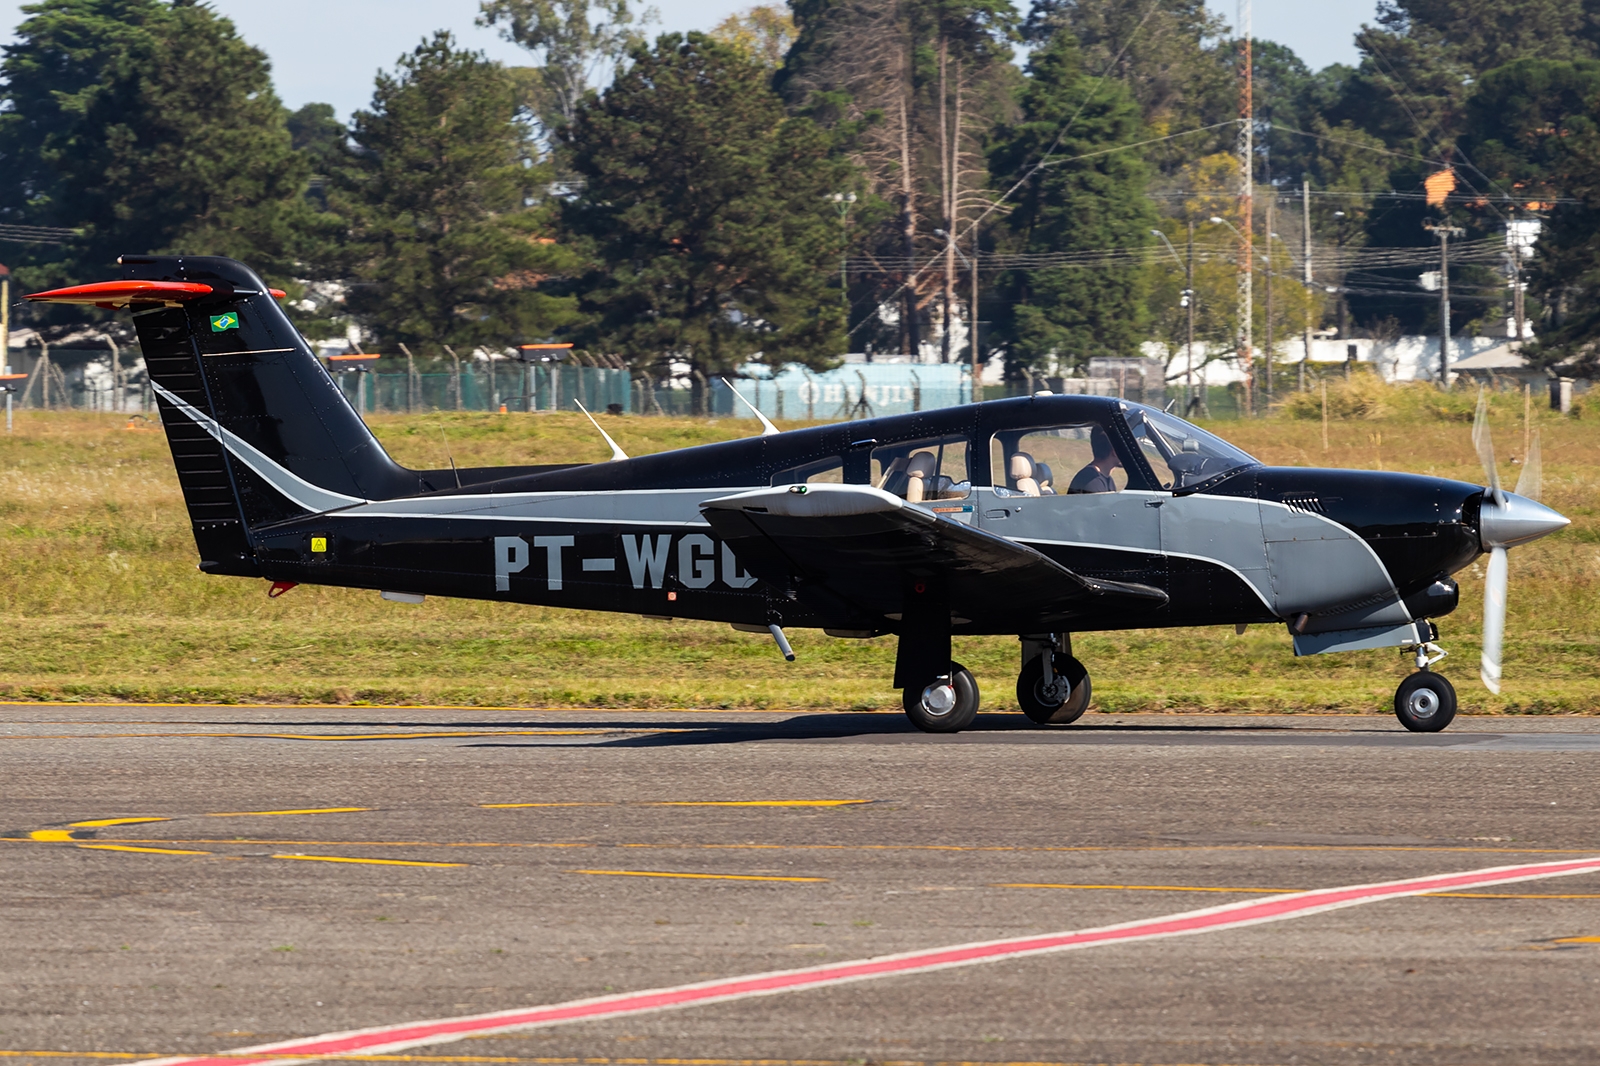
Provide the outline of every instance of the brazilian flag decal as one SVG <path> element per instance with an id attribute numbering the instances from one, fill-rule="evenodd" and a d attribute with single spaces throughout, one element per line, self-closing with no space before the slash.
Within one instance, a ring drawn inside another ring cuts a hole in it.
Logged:
<path id="1" fill-rule="evenodd" d="M 236 313 L 229 313 L 209 317 L 210 325 L 213 332 L 222 332 L 239 328 L 239 321 Z"/>

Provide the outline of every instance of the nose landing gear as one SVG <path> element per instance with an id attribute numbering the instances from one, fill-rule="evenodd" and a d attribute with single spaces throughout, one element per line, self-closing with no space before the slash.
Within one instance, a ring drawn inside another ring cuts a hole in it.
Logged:
<path id="1" fill-rule="evenodd" d="M 1447 727 L 1454 718 L 1457 708 L 1457 697 L 1453 686 L 1448 679 L 1431 671 L 1431 667 L 1448 653 L 1431 642 L 1416 646 L 1415 657 L 1417 671 L 1404 679 L 1399 686 L 1394 697 L 1394 707 L 1397 718 L 1409 730 L 1415 732 L 1438 732 Z"/>
<path id="2" fill-rule="evenodd" d="M 1022 637 L 1022 664 L 1017 683 L 1018 702 L 1025 715 L 1036 724 L 1068 724 L 1078 719 L 1086 710 L 1091 698 L 1092 688 L 1087 669 L 1071 653 L 1069 634 L 1044 634 Z"/>

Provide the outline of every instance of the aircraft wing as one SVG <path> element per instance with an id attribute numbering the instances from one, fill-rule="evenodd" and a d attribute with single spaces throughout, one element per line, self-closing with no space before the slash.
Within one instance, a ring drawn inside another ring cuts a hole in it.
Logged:
<path id="1" fill-rule="evenodd" d="M 898 620 L 909 588 L 937 586 L 956 620 L 1015 623 L 1018 631 L 1099 613 L 1114 600 L 1119 609 L 1160 607 L 1169 600 L 1165 592 L 1152 586 L 1098 579 L 1077 574 L 1032 548 L 937 515 L 869 485 L 781 485 L 706 501 L 700 511 L 749 571 L 778 589 L 793 589 L 802 599 L 842 601 L 877 619 Z"/>

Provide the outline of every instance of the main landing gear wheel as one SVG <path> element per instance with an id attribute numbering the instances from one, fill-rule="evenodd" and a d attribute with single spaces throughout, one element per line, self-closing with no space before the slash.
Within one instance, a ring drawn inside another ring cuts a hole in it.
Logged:
<path id="1" fill-rule="evenodd" d="M 1055 653 L 1052 660 L 1053 684 L 1045 685 L 1042 655 L 1030 658 L 1020 671 L 1016 689 L 1018 702 L 1025 715 L 1036 724 L 1068 724 L 1077 720 L 1086 710 L 1091 698 L 1091 684 L 1087 669 L 1073 656 Z"/>
<path id="2" fill-rule="evenodd" d="M 1398 687 L 1394 700 L 1394 708 L 1399 721 L 1409 730 L 1415 732 L 1438 732 L 1447 727 L 1454 718 L 1457 708 L 1457 697 L 1452 684 L 1444 676 L 1423 669 L 1406 677 Z"/>
<path id="3" fill-rule="evenodd" d="M 912 723 L 921 730 L 934 733 L 952 733 L 970 727 L 975 719 L 979 703 L 978 687 L 971 673 L 958 663 L 951 662 L 949 674 L 933 678 L 925 686 L 907 686 L 903 691 L 903 706 Z"/>

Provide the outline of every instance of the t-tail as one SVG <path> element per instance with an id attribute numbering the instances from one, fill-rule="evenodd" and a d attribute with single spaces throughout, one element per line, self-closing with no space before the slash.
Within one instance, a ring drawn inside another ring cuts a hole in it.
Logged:
<path id="1" fill-rule="evenodd" d="M 170 445 L 201 558 L 200 569 L 213 573 L 260 577 L 248 531 L 278 521 L 371 500 L 391 499 L 443 487 L 423 472 L 407 470 L 389 457 L 280 307 L 281 292 L 269 289 L 251 269 L 227 257 L 125 256 L 119 259 L 123 279 L 32 294 L 28 300 L 131 309 L 150 379 Z"/>

